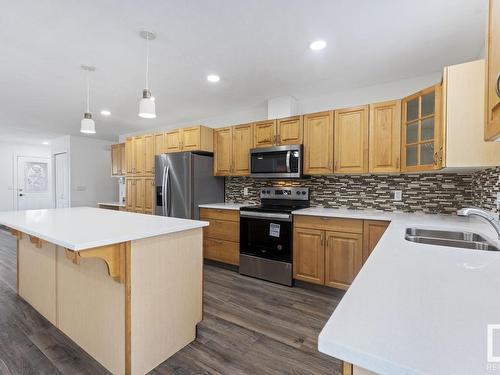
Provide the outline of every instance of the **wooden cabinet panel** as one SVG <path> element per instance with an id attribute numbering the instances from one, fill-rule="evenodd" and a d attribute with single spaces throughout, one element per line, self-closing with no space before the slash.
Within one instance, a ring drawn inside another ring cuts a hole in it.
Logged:
<path id="1" fill-rule="evenodd" d="M 362 234 L 357 234 L 326 231 L 326 238 L 325 263 L 325 285 L 333 287 L 347 290 L 362 266 Z"/>
<path id="2" fill-rule="evenodd" d="M 204 237 L 203 242 L 203 248 L 204 258 L 224 263 L 235 265 L 239 265 L 239 243 L 227 241 Z"/>
<path id="3" fill-rule="evenodd" d="M 364 220 L 363 235 L 363 263 L 366 261 L 373 250 L 386 230 L 390 223 L 385 221 Z"/>
<path id="4" fill-rule="evenodd" d="M 369 110 L 368 106 L 362 106 L 353 108 L 339 110 L 335 111 L 334 153 L 335 173 L 368 173 L 368 122 Z"/>
<path id="5" fill-rule="evenodd" d="M 133 137 L 129 137 L 126 139 L 125 146 L 126 175 L 131 175 L 134 173 L 135 163 L 135 150 Z"/>
<path id="6" fill-rule="evenodd" d="M 333 111 L 328 111 L 303 116 L 304 135 L 304 174 L 308 175 L 321 174 L 329 174 L 333 173 Z"/>
<path id="7" fill-rule="evenodd" d="M 486 80 L 485 97 L 486 101 L 485 106 L 485 120 L 484 131 L 486 140 L 494 140 L 500 137 L 500 0 L 489 0 L 488 29 L 487 36 L 486 59 Z"/>
<path id="8" fill-rule="evenodd" d="M 400 172 L 401 131 L 401 100 L 389 101 L 370 105 L 369 128 L 369 173 L 391 173 Z"/>
<path id="9" fill-rule="evenodd" d="M 325 264 L 324 231 L 314 229 L 296 228 L 294 230 L 293 257 L 293 273 L 295 279 L 317 284 L 324 284 L 325 278 Z"/>
<path id="10" fill-rule="evenodd" d="M 181 129 L 181 151 L 191 151 L 200 150 L 200 126 L 195 127 Z"/>
<path id="11" fill-rule="evenodd" d="M 122 157 L 124 152 L 124 144 L 115 144 L 111 146 L 112 169 L 112 176 L 121 176 L 123 175 L 124 161 Z"/>
<path id="12" fill-rule="evenodd" d="M 165 133 L 158 133 L 154 134 L 154 145 L 155 155 L 162 154 L 167 152 L 165 142 Z"/>
<path id="13" fill-rule="evenodd" d="M 136 195 L 137 191 L 136 186 L 136 181 L 135 179 L 127 178 L 126 181 L 126 209 L 127 211 L 131 211 L 135 210 L 136 204 Z"/>
<path id="14" fill-rule="evenodd" d="M 155 164 L 155 153 L 154 136 L 151 134 L 143 136 L 144 150 L 144 173 L 147 175 L 154 175 L 155 171 L 154 172 Z"/>
<path id="15" fill-rule="evenodd" d="M 309 216 L 303 215 L 294 215 L 294 227 L 310 228 L 314 229 L 336 231 L 354 233 L 362 234 L 363 230 L 363 221 L 356 219 L 351 219 L 328 217 Z"/>
<path id="16" fill-rule="evenodd" d="M 135 158 L 134 167 L 134 174 L 137 175 L 143 175 L 145 172 L 146 165 L 145 160 L 145 141 L 143 136 L 137 136 L 136 138 L 135 136 L 133 142 L 135 151 L 134 154 Z"/>
<path id="17" fill-rule="evenodd" d="M 214 209 L 209 208 L 200 208 L 200 218 L 205 219 L 209 219 L 229 221 L 235 221 L 239 222 L 239 211 L 237 210 Z"/>
<path id="18" fill-rule="evenodd" d="M 443 164 L 444 145 L 443 140 L 443 124 L 441 117 L 442 88 L 440 84 L 428 88 L 408 97 L 402 99 L 401 162 L 401 170 L 407 172 L 425 171 L 430 170 L 440 169 Z"/>
<path id="19" fill-rule="evenodd" d="M 234 126 L 232 130 L 232 163 L 233 169 L 231 174 L 241 176 L 245 175 L 249 175 L 249 153 L 252 146 L 252 137 L 253 129 L 252 124 L 247 124 L 243 125 Z"/>
<path id="20" fill-rule="evenodd" d="M 175 131 L 170 131 L 166 133 L 165 134 L 165 148 L 167 153 L 172 152 L 179 152 L 181 149 L 181 137 L 180 130 L 173 130 Z"/>
<path id="21" fill-rule="evenodd" d="M 229 176 L 232 172 L 232 132 L 233 130 L 230 126 L 225 128 L 221 128 L 215 129 L 214 134 L 214 175 L 219 176 Z"/>
<path id="22" fill-rule="evenodd" d="M 203 219 L 209 221 L 209 226 L 204 228 L 204 236 L 217 239 L 235 242 L 239 242 L 239 222 L 235 221 L 228 221 L 212 219 Z"/>
<path id="23" fill-rule="evenodd" d="M 281 145 L 298 144 L 303 144 L 303 125 L 302 116 L 292 116 L 294 117 L 283 118 L 277 120 L 277 144 Z"/>
<path id="24" fill-rule="evenodd" d="M 145 180 L 141 178 L 137 178 L 139 179 L 135 179 L 136 190 L 135 211 L 141 213 L 144 211 L 145 205 Z"/>
<path id="25" fill-rule="evenodd" d="M 276 120 L 265 120 L 267 121 L 262 121 L 254 123 L 254 128 L 253 133 L 254 139 L 253 144 L 255 148 L 262 147 L 270 147 L 276 145 Z"/>
<path id="26" fill-rule="evenodd" d="M 155 182 L 154 178 L 145 178 L 144 181 L 144 211 L 145 213 L 154 214 L 155 202 Z"/>

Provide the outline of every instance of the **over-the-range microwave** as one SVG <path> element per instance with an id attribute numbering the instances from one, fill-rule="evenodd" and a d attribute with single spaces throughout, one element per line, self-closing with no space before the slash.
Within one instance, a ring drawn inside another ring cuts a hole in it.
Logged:
<path id="1" fill-rule="evenodd" d="M 284 146 L 280 146 L 265 148 L 255 148 L 250 150 L 250 176 L 258 178 L 298 178 L 302 177 L 302 145 L 286 145 Z"/>

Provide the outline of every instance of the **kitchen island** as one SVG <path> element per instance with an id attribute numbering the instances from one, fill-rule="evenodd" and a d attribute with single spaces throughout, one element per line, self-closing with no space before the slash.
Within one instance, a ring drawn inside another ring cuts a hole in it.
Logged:
<path id="1" fill-rule="evenodd" d="M 17 238 L 17 293 L 42 315 L 114 374 L 145 374 L 195 339 L 197 325 L 202 319 L 202 227 L 209 224 L 205 222 L 82 207 L 75 208 L 0 212 L 0 223 L 10 229 Z"/>

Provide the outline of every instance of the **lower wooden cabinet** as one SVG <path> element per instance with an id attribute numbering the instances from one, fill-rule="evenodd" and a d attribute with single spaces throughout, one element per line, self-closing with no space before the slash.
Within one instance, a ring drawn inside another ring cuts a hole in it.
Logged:
<path id="1" fill-rule="evenodd" d="M 293 271 L 293 275 L 295 279 L 317 284 L 323 285 L 325 281 L 325 266 L 324 268 L 325 257 L 324 238 L 325 234 L 322 230 L 303 228 L 294 228 Z"/>
<path id="2" fill-rule="evenodd" d="M 200 220 L 208 221 L 210 226 L 204 227 L 203 240 L 203 246 L 204 258 L 232 265 L 239 265 L 239 211 L 235 210 L 229 210 L 202 208 L 200 210 Z"/>
<path id="3" fill-rule="evenodd" d="M 333 232 L 327 231 L 325 237 L 326 237 L 325 254 L 325 285 L 341 289 L 347 289 L 352 282 L 362 266 L 362 248 L 363 238 L 362 234 L 337 232 Z"/>
<path id="4" fill-rule="evenodd" d="M 388 222 L 382 221 L 348 219 L 295 215 L 294 221 L 293 268 L 294 279 L 346 290 L 350 285 L 389 224 Z"/>
<path id="5" fill-rule="evenodd" d="M 373 250 L 386 230 L 390 223 L 386 221 L 364 220 L 363 235 L 363 263 L 366 261 Z"/>
<path id="6" fill-rule="evenodd" d="M 154 206 L 155 182 L 153 177 L 138 177 L 136 178 L 126 178 L 126 211 L 139 213 L 154 214 Z"/>

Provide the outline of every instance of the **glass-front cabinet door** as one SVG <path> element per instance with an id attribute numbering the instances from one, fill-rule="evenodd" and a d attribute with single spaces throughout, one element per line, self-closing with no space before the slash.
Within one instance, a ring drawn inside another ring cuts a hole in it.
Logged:
<path id="1" fill-rule="evenodd" d="M 421 171 L 438 169 L 442 168 L 443 162 L 443 133 L 441 118 L 441 99 L 442 91 L 440 83 L 403 99 L 402 104 L 403 109 L 402 114 L 402 147 L 401 149 L 402 171 Z"/>

